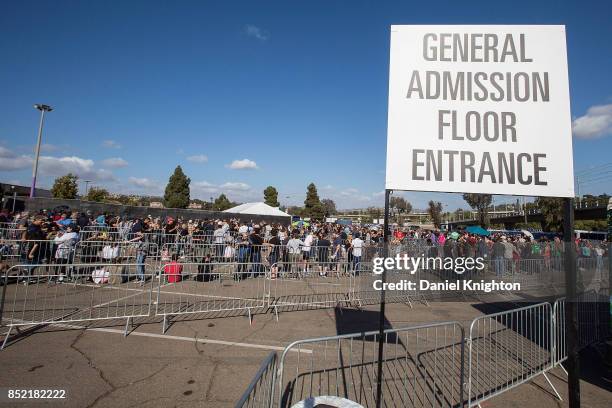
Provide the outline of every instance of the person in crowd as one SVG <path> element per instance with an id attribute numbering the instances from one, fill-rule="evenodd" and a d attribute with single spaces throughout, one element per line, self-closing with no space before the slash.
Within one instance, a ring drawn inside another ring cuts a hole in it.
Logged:
<path id="1" fill-rule="evenodd" d="M 355 276 L 358 276 L 361 269 L 361 261 L 362 253 L 364 245 L 364 241 L 361 238 L 360 233 L 356 233 L 354 238 L 351 243 L 351 247 L 353 256 L 353 260 L 352 269 Z"/>
<path id="2" fill-rule="evenodd" d="M 213 234 L 215 249 L 215 256 L 220 259 L 223 255 L 223 252 L 226 235 L 223 227 L 223 223 L 219 221 L 217 224 Z"/>
<path id="3" fill-rule="evenodd" d="M 165 265 L 163 269 L 164 274 L 168 283 L 177 283 L 183 280 L 182 279 L 183 265 L 179 263 L 177 254 L 173 254 L 170 262 Z"/>
<path id="4" fill-rule="evenodd" d="M 55 237 L 53 241 L 56 246 L 55 257 L 55 262 L 63 266 L 57 271 L 57 280 L 62 283 L 66 277 L 70 279 L 70 275 L 66 272 L 70 270 L 66 265 L 72 263 L 74 258 L 74 249 L 79 238 L 76 228 L 73 224 L 68 224 L 64 232 L 59 232 Z M 56 277 L 52 277 L 54 280 Z"/>
<path id="5" fill-rule="evenodd" d="M 311 229 L 308 227 L 306 235 L 304 239 L 304 244 L 302 247 L 302 252 L 303 266 L 302 268 L 304 273 L 307 273 L 309 269 L 309 262 L 311 254 L 311 248 L 313 244 L 314 240 L 314 236 Z"/>
<path id="6" fill-rule="evenodd" d="M 24 260 L 26 264 L 25 275 L 21 277 L 20 281 L 26 285 L 32 283 L 34 273 L 38 264 L 42 263 L 41 255 L 43 254 L 43 243 L 45 240 L 45 235 L 41 227 L 45 219 L 40 215 L 35 217 L 30 225 L 29 224 L 23 238 L 23 252 Z"/>
<path id="7" fill-rule="evenodd" d="M 495 275 L 500 278 L 505 272 L 505 247 L 503 241 L 504 237 L 500 237 L 496 239 L 494 244 L 493 244 L 491 256 L 494 268 Z"/>
<path id="8" fill-rule="evenodd" d="M 293 230 L 291 239 L 287 242 L 288 260 L 291 268 L 290 272 L 295 273 L 298 265 L 302 260 L 302 247 L 304 246 L 304 242 L 298 238 L 299 236 L 299 231 Z"/>
<path id="9" fill-rule="evenodd" d="M 329 255 L 331 243 L 326 232 L 322 231 L 319 234 L 319 238 L 317 241 L 317 259 L 319 264 L 320 270 L 319 272 L 320 276 L 327 276 L 329 269 L 330 271 L 329 259 Z"/>
<path id="10" fill-rule="evenodd" d="M 268 242 L 267 245 L 270 251 L 268 257 L 270 268 L 270 274 L 272 279 L 275 279 L 277 276 L 279 271 L 280 253 L 282 245 L 281 239 L 279 236 L 279 232 L 276 228 L 272 228 L 270 232 L 271 237 Z"/>
<path id="11" fill-rule="evenodd" d="M 264 272 L 262 263 L 261 262 L 261 254 L 262 248 L 264 241 L 260 234 L 260 229 L 259 224 L 253 227 L 253 232 L 249 235 L 249 239 L 251 256 L 251 268 L 252 266 L 251 276 L 257 277 Z"/>
<path id="12" fill-rule="evenodd" d="M 146 268 L 146 260 L 149 253 L 149 244 L 146 239 L 144 234 L 140 231 L 135 233 L 135 237 L 127 242 L 132 242 L 136 243 L 136 259 L 137 279 L 137 283 L 143 285 L 146 281 L 146 276 L 145 272 Z"/>

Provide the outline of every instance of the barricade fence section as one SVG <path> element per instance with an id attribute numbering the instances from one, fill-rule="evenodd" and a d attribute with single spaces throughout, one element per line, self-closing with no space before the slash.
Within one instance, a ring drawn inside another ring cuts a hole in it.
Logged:
<path id="1" fill-rule="evenodd" d="M 132 264 L 100 263 L 98 264 L 70 264 L 16 265 L 7 270 L 3 276 L 1 320 L 2 324 L 10 328 L 29 325 L 91 321 L 95 320 L 126 319 L 151 316 L 151 296 L 154 283 L 154 272 L 143 264 Z M 9 336 L 10 331 L 5 338 L 5 343 Z"/>
<path id="2" fill-rule="evenodd" d="M 272 401 L 272 395 L 274 388 L 274 383 L 276 371 L 277 359 L 277 352 L 271 352 L 262 363 L 256 374 L 236 405 L 235 408 L 270 408 Z"/>
<path id="3" fill-rule="evenodd" d="M 553 367 L 553 360 L 552 309 L 548 302 L 483 316 L 473 319 L 469 329 L 468 346 L 468 406 L 474 406 L 503 392 L 522 384 L 547 371 Z M 546 376 L 547 381 L 552 385 Z"/>
<path id="4" fill-rule="evenodd" d="M 251 317 L 252 310 L 263 310 L 267 308 L 269 292 L 269 276 L 264 269 L 253 263 L 221 263 L 217 262 L 191 263 L 172 261 L 167 263 L 163 263 L 158 276 L 160 282 L 157 288 L 156 298 L 155 315 L 164 317 L 163 332 L 167 327 L 167 316 L 201 313 L 238 311 L 246 313 Z"/>
<path id="5" fill-rule="evenodd" d="M 74 262 L 83 263 L 110 262 L 121 263 L 119 262 L 145 263 L 154 268 L 159 268 L 160 264 L 159 250 L 157 244 L 144 241 L 90 241 L 78 241 L 74 247 Z"/>
<path id="6" fill-rule="evenodd" d="M 3 224 L 3 226 L 0 226 L 0 239 L 8 239 L 10 240 L 21 239 L 25 231 L 25 228 L 20 228 L 15 225 L 13 226 L 8 226 L 8 224 Z"/>
<path id="7" fill-rule="evenodd" d="M 381 406 L 390 407 L 454 407 L 461 406 L 463 399 L 462 375 L 463 369 L 463 329 L 457 322 L 447 322 L 407 328 L 385 330 L 383 340 L 383 400 Z M 274 400 L 271 406 L 290 407 L 300 401 L 311 400 L 311 406 L 316 406 L 316 396 L 336 396 L 356 402 L 365 407 L 375 406 L 377 377 L 378 346 L 379 332 L 367 332 L 297 341 L 288 346 L 282 353 L 277 374 L 277 388 L 274 392 Z"/>
<path id="8" fill-rule="evenodd" d="M 542 303 L 478 317 L 472 320 L 467 338 L 460 323 L 452 322 L 386 330 L 383 339 L 383 392 L 381 406 L 414 407 L 451 407 L 474 406 L 542 375 L 560 401 L 561 397 L 546 373 L 560 364 L 565 357 L 564 299 L 558 299 L 553 305 Z M 379 332 L 368 332 L 317 338 L 297 341 L 286 347 L 280 358 L 279 366 L 272 384 L 266 382 L 274 399 L 271 404 L 255 405 L 268 407 L 315 406 L 336 397 L 351 400 L 365 407 L 375 406 Z M 579 318 L 594 313 L 590 305 L 596 305 L 598 299 L 592 291 L 581 294 L 578 310 Z M 581 348 L 601 339 L 593 338 L 595 331 L 580 328 Z M 251 384 L 260 382 L 261 370 Z M 245 395 L 253 391 L 250 385 Z M 263 366 L 269 365 L 269 356 Z"/>
<path id="9" fill-rule="evenodd" d="M 361 275 L 372 275 L 371 262 L 363 262 L 354 259 L 350 262 L 342 259 L 328 261 L 316 260 L 307 262 L 300 260 L 288 263 L 278 262 L 271 267 L 270 278 L 270 305 L 277 314 L 281 310 L 298 310 L 306 308 L 334 307 L 340 305 L 348 306 L 356 301 L 354 287 Z"/>
<path id="10" fill-rule="evenodd" d="M 606 338 L 606 329 L 603 317 L 609 312 L 609 299 L 605 292 L 599 293 L 594 290 L 589 290 L 578 295 L 575 304 L 577 321 L 578 343 L 579 351 Z M 566 326 L 566 298 L 558 298 L 553 305 L 553 318 L 554 326 L 553 330 L 555 341 L 554 366 L 558 366 L 567 359 Z"/>

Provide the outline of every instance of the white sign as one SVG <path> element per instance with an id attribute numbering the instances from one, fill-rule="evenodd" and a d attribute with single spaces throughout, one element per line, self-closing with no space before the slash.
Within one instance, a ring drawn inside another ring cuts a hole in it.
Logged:
<path id="1" fill-rule="evenodd" d="M 386 189 L 399 190 L 456 192 L 540 196 L 574 197 L 571 123 L 565 35 L 565 26 L 391 26 L 391 34 Z"/>

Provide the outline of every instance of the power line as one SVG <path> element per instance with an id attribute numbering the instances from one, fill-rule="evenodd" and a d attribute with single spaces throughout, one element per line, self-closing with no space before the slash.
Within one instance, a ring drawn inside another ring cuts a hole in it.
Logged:
<path id="1" fill-rule="evenodd" d="M 586 169 L 575 172 L 575 176 L 583 176 L 603 170 L 606 170 L 606 168 L 612 166 L 612 162 L 608 163 L 606 163 L 599 165 Z"/>

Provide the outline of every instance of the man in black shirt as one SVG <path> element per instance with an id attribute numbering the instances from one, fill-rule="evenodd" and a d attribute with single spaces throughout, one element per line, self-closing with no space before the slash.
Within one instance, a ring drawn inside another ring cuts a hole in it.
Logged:
<path id="1" fill-rule="evenodd" d="M 37 264 L 42 262 L 42 256 L 44 253 L 41 241 L 45 240 L 45 236 L 41 228 L 44 218 L 43 216 L 36 216 L 33 222 L 28 227 L 24 235 L 23 250 L 23 254 L 27 265 L 26 270 L 26 276 L 19 280 L 25 284 L 29 284 Z"/>
<path id="2" fill-rule="evenodd" d="M 327 272 L 330 270 L 329 259 L 329 251 L 331 244 L 327 234 L 323 233 L 320 233 L 319 238 L 317 243 L 318 261 L 320 265 L 321 269 L 319 273 L 321 277 L 322 276 L 327 276 Z"/>
<path id="3" fill-rule="evenodd" d="M 263 238 L 259 235 L 260 231 L 259 225 L 254 227 L 253 233 L 249 237 L 249 241 L 251 245 L 251 254 L 252 272 L 252 276 L 258 276 L 262 273 L 261 256 L 261 251 L 263 243 Z"/>
<path id="4" fill-rule="evenodd" d="M 276 278 L 278 271 L 278 262 L 282 261 L 280 260 L 280 252 L 282 244 L 281 240 L 278 236 L 278 230 L 275 228 L 273 228 L 270 233 L 272 237 L 269 241 L 267 245 L 271 247 L 270 250 L 269 259 L 271 274 L 271 279 Z"/>

